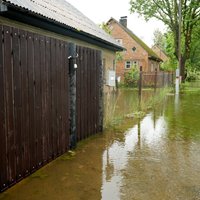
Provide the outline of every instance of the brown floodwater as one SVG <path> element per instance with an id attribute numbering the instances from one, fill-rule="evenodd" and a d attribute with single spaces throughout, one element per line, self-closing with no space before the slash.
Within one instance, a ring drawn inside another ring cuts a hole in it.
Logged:
<path id="1" fill-rule="evenodd" d="M 128 118 L 124 121 L 118 120 L 120 116 L 132 112 L 134 104 L 133 103 L 137 97 L 136 93 L 130 90 L 123 90 L 113 97 L 113 102 L 115 102 L 115 110 L 111 112 L 113 115 L 113 121 L 116 125 L 106 129 L 104 133 L 93 137 L 80 143 L 75 151 L 60 157 L 35 173 L 6 191 L 0 195 L 0 200 L 88 200 L 188 200 L 200 200 L 200 93 L 193 91 L 179 96 L 169 95 L 163 100 L 163 102 L 147 113 L 142 119 L 132 118 Z M 117 123 L 121 123 L 120 127 Z"/>

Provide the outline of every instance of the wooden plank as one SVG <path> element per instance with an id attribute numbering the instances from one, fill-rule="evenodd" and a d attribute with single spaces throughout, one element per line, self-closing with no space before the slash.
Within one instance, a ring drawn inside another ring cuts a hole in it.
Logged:
<path id="1" fill-rule="evenodd" d="M 29 173 L 29 165 L 30 161 L 29 148 L 29 116 L 28 97 L 28 89 L 27 64 L 27 32 L 25 31 L 19 30 L 20 38 L 20 50 L 21 70 L 21 81 L 22 101 L 22 124 L 21 122 L 22 128 L 22 143 L 21 147 L 22 161 L 22 166 L 21 177 L 23 177 L 27 174 Z"/>
<path id="2" fill-rule="evenodd" d="M 97 132 L 96 128 L 97 128 L 96 117 L 98 112 L 97 111 L 97 87 L 96 89 L 97 81 L 96 75 L 97 67 L 97 59 L 96 50 L 94 50 L 94 57 L 95 61 L 94 70 L 94 133 L 92 134 L 96 134 Z"/>
<path id="3" fill-rule="evenodd" d="M 86 138 L 88 133 L 88 123 L 87 116 L 88 111 L 87 102 L 88 104 L 87 88 L 88 83 L 87 78 L 87 73 L 88 65 L 87 67 L 88 63 L 87 57 L 88 49 L 86 48 L 84 48 L 84 78 L 83 76 L 84 80 L 84 101 L 85 99 L 84 104 L 84 138 Z"/>
<path id="4" fill-rule="evenodd" d="M 102 62 L 101 64 L 102 60 L 101 62 L 101 57 L 100 53 L 102 52 L 98 51 L 97 54 L 97 66 L 98 64 L 96 72 L 97 80 L 97 85 L 96 83 L 97 91 L 97 132 L 101 131 L 100 130 L 99 127 L 99 123 L 100 117 L 99 119 L 100 113 L 100 69 Z"/>
<path id="5" fill-rule="evenodd" d="M 36 168 L 38 168 L 41 166 L 42 162 L 42 155 L 41 151 L 42 147 L 42 138 L 41 140 L 42 126 L 41 124 L 42 120 L 42 109 L 41 90 L 41 84 L 42 78 L 41 78 L 40 59 L 40 51 L 41 53 L 39 36 L 38 34 L 34 34 L 34 76 L 34 111 L 35 113 L 34 118 L 35 124 L 34 122 L 35 127 L 34 131 L 35 137 L 35 142 L 34 142 L 36 154 Z"/>
<path id="6" fill-rule="evenodd" d="M 65 141 L 63 140 L 65 140 L 64 133 L 64 102 L 65 93 L 64 88 L 64 66 L 65 66 L 64 64 L 66 56 L 65 57 L 64 47 L 64 43 L 62 40 L 60 43 L 60 73 L 59 71 L 60 77 L 60 94 L 59 99 L 60 103 L 59 108 L 60 106 L 60 154 L 63 154 L 64 152 Z"/>
<path id="7" fill-rule="evenodd" d="M 64 132 L 65 136 L 65 150 L 66 152 L 69 148 L 69 136 L 70 132 L 69 125 L 69 59 L 65 58 L 64 64 L 65 62 L 64 69 L 64 89 L 65 93 L 64 104 L 64 114 L 65 130 Z M 65 55 L 68 55 L 68 45 L 65 41 L 64 49 Z"/>
<path id="8" fill-rule="evenodd" d="M 30 163 L 30 167 L 29 172 L 34 171 L 37 165 L 36 157 L 37 153 L 35 143 L 35 119 L 35 104 L 35 84 L 34 65 L 34 34 L 29 32 L 28 31 L 27 38 L 27 66 L 28 84 L 28 99 L 29 115 L 29 136 L 28 141 L 29 139 L 29 151 Z"/>
<path id="9" fill-rule="evenodd" d="M 90 48 L 89 53 L 89 60 L 90 60 L 89 64 L 89 68 L 88 75 L 89 83 L 88 87 L 90 92 L 89 93 L 88 97 L 89 109 L 88 120 L 89 118 L 88 122 L 89 120 L 89 131 L 88 135 L 89 134 L 88 136 L 91 136 L 92 132 L 92 105 L 93 107 L 92 102 L 92 84 L 93 84 L 91 80 L 92 80 L 92 60 L 91 62 L 92 58 L 92 52 Z"/>
<path id="10" fill-rule="evenodd" d="M 56 40 L 52 38 L 51 39 L 51 91 L 52 89 L 51 96 L 52 94 L 51 99 L 52 99 L 51 102 L 52 103 L 51 108 L 52 113 L 51 116 L 51 120 L 52 138 L 53 144 L 52 142 L 53 150 L 53 158 L 55 158 L 57 154 L 57 131 L 56 111 L 56 88 L 57 84 L 56 83 L 56 49 Z"/>
<path id="11" fill-rule="evenodd" d="M 60 97 L 61 93 L 60 92 L 61 88 L 60 83 L 60 72 L 61 74 L 60 67 L 60 41 L 58 40 L 56 40 L 56 72 L 55 70 L 56 74 L 55 73 L 56 81 L 56 88 L 57 88 L 54 95 L 55 95 L 56 99 L 55 98 L 56 104 L 55 102 L 56 112 L 56 121 L 55 119 L 56 125 L 56 135 L 57 135 L 56 139 L 57 143 L 57 147 L 56 156 L 60 155 L 60 146 L 61 142 L 60 139 L 61 141 L 60 134 Z"/>
<path id="12" fill-rule="evenodd" d="M 4 45 L 5 51 L 4 55 L 5 65 L 5 76 L 6 96 L 6 103 L 7 123 L 7 160 L 8 176 L 8 180 L 9 184 L 10 184 L 14 183 L 16 175 L 16 167 L 15 146 L 15 134 L 14 126 L 15 128 L 14 121 L 14 107 L 13 102 L 14 104 L 13 89 L 13 74 L 12 53 L 12 30 L 9 26 L 4 26 Z"/>
<path id="13" fill-rule="evenodd" d="M 46 106 L 47 110 L 46 115 L 46 124 L 47 142 L 47 160 L 51 160 L 52 158 L 52 146 L 51 127 L 51 121 L 50 123 L 51 115 L 51 87 L 50 70 L 50 56 L 51 58 L 50 51 L 50 38 L 48 37 L 46 37 L 46 44 L 45 57 L 46 63 L 45 62 L 46 70 Z"/>
<path id="14" fill-rule="evenodd" d="M 95 50 L 92 50 L 92 57 L 93 61 L 92 72 L 92 81 L 90 82 L 94 83 L 92 85 L 92 92 L 93 90 L 92 97 L 92 103 L 93 107 L 92 112 L 92 135 L 96 134 L 95 133 L 95 114 L 96 116 L 95 110 L 96 112 L 95 107 L 95 86 L 96 82 L 95 77 L 95 73 L 96 63 Z"/>
<path id="15" fill-rule="evenodd" d="M 7 167 L 6 148 L 6 139 L 7 141 L 6 134 L 6 112 L 5 107 L 6 109 L 5 98 L 5 87 L 4 78 L 5 80 L 4 71 L 5 71 L 4 66 L 5 68 L 4 61 L 4 41 L 3 43 L 4 35 L 4 31 L 2 26 L 0 24 L 0 91 L 1 95 L 0 102 L 0 164 L 0 173 L 1 171 L 0 178 L 0 192 L 8 186 L 7 181 L 7 170 L 6 165 Z"/>
<path id="16" fill-rule="evenodd" d="M 86 117 L 87 121 L 87 128 L 86 137 L 89 137 L 90 133 L 90 51 L 88 47 L 87 52 L 87 66 L 86 73 L 87 89 L 86 88 L 87 94 L 86 92 L 87 96 L 87 103 L 86 105 L 87 109 L 87 113 Z"/>
<path id="17" fill-rule="evenodd" d="M 84 125 L 85 121 L 84 117 L 85 107 L 85 94 L 84 87 L 85 89 L 84 84 L 85 86 L 84 76 L 85 60 L 84 49 L 86 48 L 82 47 L 81 50 L 81 63 L 79 67 L 81 71 L 81 78 L 80 76 L 81 82 L 81 92 L 80 90 L 81 94 L 81 117 L 80 115 L 81 120 L 80 123 L 81 121 L 80 127 L 81 125 L 81 140 L 84 139 L 84 132 L 85 134 Z"/>
<path id="18" fill-rule="evenodd" d="M 39 37 L 40 43 L 40 47 L 41 51 L 40 52 L 40 64 L 41 82 L 41 93 L 42 111 L 42 119 L 41 123 L 42 127 L 41 137 L 42 143 L 42 160 L 43 164 L 46 163 L 47 153 L 47 146 L 46 129 L 46 96 L 45 98 L 46 92 L 46 83 L 45 60 L 45 37 L 40 35 Z"/>
<path id="19" fill-rule="evenodd" d="M 21 175 L 22 170 L 23 172 L 23 168 L 22 164 L 23 162 L 23 158 L 22 149 L 23 149 L 22 144 L 23 143 L 22 136 L 22 105 L 21 82 L 21 74 L 20 55 L 20 41 L 19 37 L 20 37 L 18 28 L 17 30 L 15 27 L 13 30 L 13 40 L 12 44 L 13 48 L 13 71 L 14 77 L 13 75 L 14 95 L 14 108 L 15 132 L 16 144 L 15 142 L 16 148 L 16 179 L 18 180 L 22 178 Z"/>
<path id="20" fill-rule="evenodd" d="M 81 95 L 80 97 L 81 93 L 81 65 L 81 47 L 77 46 L 77 51 L 79 55 L 80 56 L 76 59 L 77 61 L 77 65 L 79 66 L 76 72 L 76 81 L 77 89 L 77 93 L 76 97 L 77 97 L 76 101 L 77 115 L 77 140 L 80 141 L 81 139 L 81 126 L 80 128 L 81 120 Z"/>
<path id="21" fill-rule="evenodd" d="M 20 40 L 20 54 L 21 74 L 21 90 L 22 96 L 21 94 L 22 102 L 22 120 L 21 127 L 22 131 L 21 140 L 22 140 L 21 147 L 20 152 L 21 150 L 21 157 L 22 161 L 21 165 L 22 167 L 21 174 L 19 174 L 19 176 L 24 177 L 27 172 L 28 174 L 29 164 L 29 154 L 27 153 L 29 145 L 29 144 L 27 141 L 28 138 L 27 137 L 29 133 L 29 116 L 27 115 L 28 111 L 27 100 L 28 102 L 28 87 L 27 68 L 27 32 L 25 31 L 19 30 Z"/>

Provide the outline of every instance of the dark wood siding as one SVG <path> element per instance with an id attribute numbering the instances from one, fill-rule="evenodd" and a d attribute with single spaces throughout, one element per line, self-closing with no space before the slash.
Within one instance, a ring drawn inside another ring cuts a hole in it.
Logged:
<path id="1" fill-rule="evenodd" d="M 69 147 L 69 128 L 68 115 L 69 105 L 68 100 L 69 96 L 68 91 L 68 70 L 67 47 L 67 43 L 62 41 L 6 26 L 0 26 L 1 32 L 0 37 L 0 91 L 1 95 L 0 102 L 0 169 L 0 190 L 4 189 L 42 166 L 47 162 L 67 151 Z"/>
<path id="2" fill-rule="evenodd" d="M 14 184 L 39 168 L 68 150 L 70 146 L 70 133 L 69 112 L 70 108 L 69 97 L 69 76 L 68 43 L 54 38 L 51 38 L 12 27 L 0 25 L 0 92 L 1 96 L 0 101 L 0 192 Z M 78 55 L 77 62 L 78 66 L 77 73 L 77 140 L 81 140 L 100 131 L 102 125 L 99 118 L 100 96 L 102 87 L 100 79 L 101 61 L 101 52 L 93 49 L 78 46 L 77 51 Z"/>
<path id="3" fill-rule="evenodd" d="M 99 67 L 101 64 L 101 52 L 97 50 L 94 50 L 89 48 L 81 47 L 77 47 L 77 51 L 79 56 L 77 60 L 78 69 L 77 70 L 77 137 L 78 141 L 88 137 L 100 131 L 100 128 L 98 127 L 99 123 L 99 94 L 100 90 L 99 83 L 99 77 L 100 73 L 99 72 L 100 68 Z"/>

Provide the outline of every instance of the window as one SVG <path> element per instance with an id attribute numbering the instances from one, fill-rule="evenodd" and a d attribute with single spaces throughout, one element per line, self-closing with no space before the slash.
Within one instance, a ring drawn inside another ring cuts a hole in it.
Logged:
<path id="1" fill-rule="evenodd" d="M 139 64 L 140 63 L 136 60 L 132 60 L 134 61 L 126 61 L 125 66 L 126 69 L 131 69 L 129 68 L 134 67 L 138 68 Z"/>
<path id="2" fill-rule="evenodd" d="M 131 61 L 126 61 L 125 66 L 126 69 L 130 69 L 131 67 Z"/>
<path id="3" fill-rule="evenodd" d="M 132 66 L 137 67 L 138 67 L 139 64 L 138 61 L 133 61 Z"/>
<path id="4" fill-rule="evenodd" d="M 133 47 L 132 50 L 134 53 L 136 51 L 136 47 Z"/>
<path id="5" fill-rule="evenodd" d="M 122 39 L 116 39 L 117 42 L 122 45 L 123 43 Z"/>

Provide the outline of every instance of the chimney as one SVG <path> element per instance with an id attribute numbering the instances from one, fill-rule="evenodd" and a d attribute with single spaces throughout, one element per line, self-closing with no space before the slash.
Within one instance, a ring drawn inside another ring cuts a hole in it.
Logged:
<path id="1" fill-rule="evenodd" d="M 122 16 L 124 17 L 121 17 L 119 21 L 121 25 L 122 25 L 127 28 L 127 16 Z"/>

